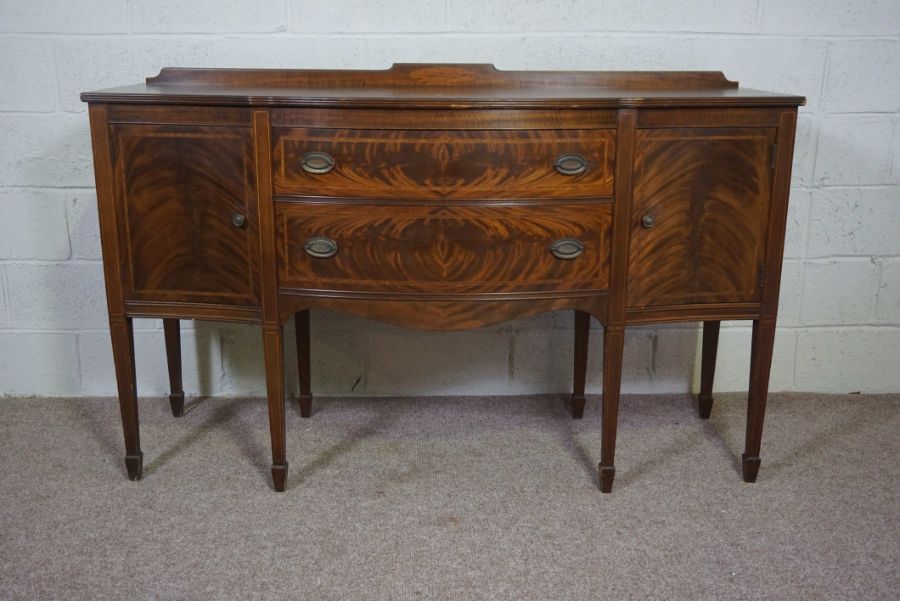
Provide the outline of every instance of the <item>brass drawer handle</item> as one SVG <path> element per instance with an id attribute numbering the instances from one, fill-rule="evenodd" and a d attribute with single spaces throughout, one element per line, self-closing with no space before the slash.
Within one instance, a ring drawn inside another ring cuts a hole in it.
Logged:
<path id="1" fill-rule="evenodd" d="M 641 219 L 641 225 L 646 229 L 652 228 L 655 223 L 656 219 L 653 215 L 644 215 Z"/>
<path id="2" fill-rule="evenodd" d="M 329 172 L 334 168 L 335 162 L 333 158 L 328 154 L 323 152 L 308 152 L 303 157 L 301 161 L 301 166 L 304 171 L 313 174 L 324 174 Z"/>
<path id="3" fill-rule="evenodd" d="M 329 258 L 334 256 L 338 250 L 338 245 L 334 240 L 326 237 L 316 237 L 308 240 L 304 245 L 304 249 L 306 253 L 313 257 L 320 258 Z"/>
<path id="4" fill-rule="evenodd" d="M 243 228 L 246 224 L 246 218 L 243 214 L 239 213 L 234 213 L 231 217 L 231 221 L 234 227 L 239 228 Z"/>
<path id="5" fill-rule="evenodd" d="M 556 171 L 564 175 L 575 175 L 583 173 L 587 170 L 587 162 L 582 156 L 573 154 L 565 154 L 559 156 L 554 163 L 554 167 Z"/>
<path id="6" fill-rule="evenodd" d="M 575 258 L 579 256 L 583 253 L 584 247 L 582 243 L 578 240 L 573 238 L 563 238 L 553 242 L 550 247 L 551 253 L 557 258 L 566 260 Z"/>

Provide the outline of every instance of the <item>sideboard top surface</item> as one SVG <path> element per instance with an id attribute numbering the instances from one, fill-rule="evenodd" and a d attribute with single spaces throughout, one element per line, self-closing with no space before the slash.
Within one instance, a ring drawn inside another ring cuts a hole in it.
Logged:
<path id="1" fill-rule="evenodd" d="M 165 68 L 142 84 L 81 93 L 84 102 L 113 103 L 257 106 L 327 106 L 435 108 L 528 107 L 571 108 L 796 106 L 805 104 L 805 97 L 743 88 L 717 71 L 505 71 L 488 64 L 396 64 L 384 70 L 195 69 Z"/>

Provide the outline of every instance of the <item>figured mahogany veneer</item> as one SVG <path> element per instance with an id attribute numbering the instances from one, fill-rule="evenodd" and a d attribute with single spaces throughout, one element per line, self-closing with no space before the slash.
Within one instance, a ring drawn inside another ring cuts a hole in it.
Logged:
<path id="1" fill-rule="evenodd" d="M 588 198 L 612 195 L 615 130 L 551 130 L 451 131 L 294 128 L 274 130 L 275 194 L 294 195 L 435 200 L 442 199 Z M 301 165 L 304 154 L 321 151 L 334 159 L 334 169 L 324 174 L 307 173 Z M 561 174 L 554 167 L 556 160 L 564 154 L 575 154 L 586 160 L 583 173 L 572 175 Z"/>
<path id="2" fill-rule="evenodd" d="M 608 287 L 611 204 L 528 206 L 424 206 L 406 205 L 308 204 L 276 202 L 277 238 L 279 244 L 280 288 L 315 290 L 319 289 L 372 292 L 475 293 L 588 290 L 605 291 Z M 551 242 L 568 237 L 583 240 L 583 252 L 573 259 L 560 260 L 551 253 Z M 318 236 L 335 240 L 338 250 L 332 258 L 318 258 L 306 253 L 303 243 Z"/>
<path id="3" fill-rule="evenodd" d="M 602 428 L 599 477 L 601 491 L 611 491 L 625 328 L 630 324 L 679 321 L 704 321 L 699 413 L 709 418 L 720 319 L 749 319 L 754 321 L 743 476 L 748 483 L 756 478 L 775 327 L 796 114 L 803 97 L 744 89 L 717 72 L 502 72 L 489 65 L 403 65 L 380 71 L 166 69 L 140 85 L 82 94 L 89 103 L 107 296 L 129 478 L 141 478 L 143 461 L 138 424 L 132 317 L 163 317 L 174 415 L 183 413 L 179 319 L 195 318 L 260 324 L 263 334 L 275 490 L 285 489 L 288 471 L 285 443 L 284 323 L 294 315 L 302 417 L 311 416 L 309 310 L 326 308 L 431 331 L 469 329 L 548 311 L 575 310 L 572 416 L 583 416 L 590 316 L 604 324 Z"/>

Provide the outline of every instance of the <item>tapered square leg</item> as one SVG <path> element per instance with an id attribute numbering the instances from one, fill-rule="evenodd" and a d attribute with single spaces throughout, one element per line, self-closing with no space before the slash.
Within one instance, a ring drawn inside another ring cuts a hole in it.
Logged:
<path id="1" fill-rule="evenodd" d="M 295 333 L 297 352 L 299 383 L 299 395 L 298 400 L 302 417 L 307 418 L 311 416 L 311 406 L 312 402 L 311 389 L 310 356 L 310 312 L 308 309 L 294 314 Z"/>
<path id="2" fill-rule="evenodd" d="M 603 368 L 603 379 L 601 441 L 600 486 L 601 491 L 606 493 L 611 492 L 615 473 L 614 462 L 622 366 L 624 347 L 624 328 L 606 327 L 604 331 Z"/>
<path id="3" fill-rule="evenodd" d="M 606 493 L 611 493 L 615 474 L 615 468 L 612 466 L 605 466 L 601 463 L 599 466 L 599 479 L 601 492 Z"/>
<path id="4" fill-rule="evenodd" d="M 700 419 L 706 419 L 710 417 L 713 401 L 712 393 L 716 363 L 720 325 L 721 321 L 706 321 L 703 326 L 701 372 L 700 391 L 698 395 L 698 411 Z"/>
<path id="5" fill-rule="evenodd" d="M 143 454 L 140 447 L 139 424 L 135 370 L 133 330 L 132 319 L 119 316 L 110 316 L 110 330 L 117 383 L 120 411 L 123 427 L 126 453 L 125 460 L 128 477 L 132 480 L 139 480 L 142 475 Z"/>
<path id="6" fill-rule="evenodd" d="M 745 452 L 742 456 L 742 470 L 743 480 L 748 483 L 755 483 L 761 463 L 761 459 L 758 457 L 748 457 Z"/>
<path id="7" fill-rule="evenodd" d="M 185 395 L 183 390 L 182 375 L 182 362 L 179 319 L 163 319 L 165 343 L 170 387 L 170 393 L 169 398 L 172 412 L 175 417 L 179 417 L 183 415 Z"/>
<path id="8" fill-rule="evenodd" d="M 585 403 L 585 386 L 590 323 L 590 314 L 586 312 L 575 310 L 574 342 L 574 367 L 573 390 L 571 402 L 573 419 L 582 419 Z"/>
<path id="9" fill-rule="evenodd" d="M 143 460 L 143 455 L 142 452 L 135 455 L 126 455 L 125 460 L 129 480 L 135 481 L 140 480 L 142 476 Z"/>
<path id="10" fill-rule="evenodd" d="M 264 349 L 270 431 L 272 448 L 272 470 L 273 484 L 276 491 L 284 491 L 287 475 L 285 412 L 283 352 L 283 327 L 266 324 L 263 328 L 263 345 Z"/>
<path id="11" fill-rule="evenodd" d="M 276 492 L 284 492 L 286 484 L 288 469 L 288 465 L 286 461 L 284 464 L 278 465 L 273 465 L 271 469 L 273 483 L 273 487 Z"/>
<path id="12" fill-rule="evenodd" d="M 745 450 L 742 456 L 742 464 L 743 478 L 745 482 L 755 482 L 761 462 L 760 451 L 771 364 L 774 344 L 775 328 L 775 317 L 753 321 L 750 375 L 745 446 Z"/>

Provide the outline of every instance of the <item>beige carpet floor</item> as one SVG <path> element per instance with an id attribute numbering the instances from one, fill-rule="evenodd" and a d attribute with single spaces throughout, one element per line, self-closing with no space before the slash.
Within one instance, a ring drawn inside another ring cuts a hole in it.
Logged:
<path id="1" fill-rule="evenodd" d="M 744 422 L 744 395 L 719 395 L 710 422 L 697 420 L 691 397 L 670 395 L 623 397 L 614 493 L 598 492 L 599 428 L 598 398 L 590 398 L 584 421 L 571 420 L 561 396 L 482 398 L 375 399 L 316 399 L 313 418 L 303 421 L 292 404 L 288 424 L 289 481 L 286 494 L 274 494 L 270 485 L 268 433 L 264 401 L 257 399 L 193 399 L 184 418 L 172 418 L 165 399 L 141 400 L 145 470 L 141 483 L 126 480 L 117 405 L 113 399 L 0 399 L 0 600 L 201 600 L 205 599 L 420 600 L 773 599 L 896 600 L 900 585 L 900 395 L 862 396 L 772 395 L 764 437 L 762 469 L 757 484 L 743 484 L 738 473 Z"/>

